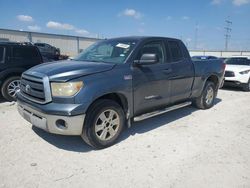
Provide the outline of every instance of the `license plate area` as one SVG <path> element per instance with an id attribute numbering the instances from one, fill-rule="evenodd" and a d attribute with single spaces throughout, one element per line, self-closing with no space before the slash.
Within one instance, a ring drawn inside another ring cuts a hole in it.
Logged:
<path id="1" fill-rule="evenodd" d="M 46 118 L 42 117 L 31 112 L 22 107 L 19 107 L 18 109 L 20 113 L 23 117 L 23 118 L 29 122 L 33 125 L 37 127 L 42 129 L 47 130 L 47 122 Z"/>
<path id="2" fill-rule="evenodd" d="M 25 111 L 24 110 L 23 115 L 24 119 L 30 122 L 31 122 L 31 114 L 30 114 Z"/>

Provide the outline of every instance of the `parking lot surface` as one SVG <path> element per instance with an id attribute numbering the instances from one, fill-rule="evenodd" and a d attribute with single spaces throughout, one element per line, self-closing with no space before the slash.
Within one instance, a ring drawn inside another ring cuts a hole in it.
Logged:
<path id="1" fill-rule="evenodd" d="M 32 126 L 20 117 L 16 109 L 16 104 L 2 101 L 0 103 L 0 187 L 23 187 L 27 188 L 42 187 L 100 187 L 105 188 L 134 187 L 138 188 L 155 187 L 159 188 L 174 187 L 250 187 L 250 93 L 234 90 L 219 90 L 215 106 L 208 110 L 198 110 L 192 107 L 188 107 L 137 123 L 133 124 L 132 128 L 125 130 L 118 144 L 103 150 L 94 150 L 85 144 L 80 137 L 52 135 Z"/>

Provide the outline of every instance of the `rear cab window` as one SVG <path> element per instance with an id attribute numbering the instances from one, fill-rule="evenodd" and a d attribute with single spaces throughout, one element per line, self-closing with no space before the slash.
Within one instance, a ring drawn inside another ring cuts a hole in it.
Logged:
<path id="1" fill-rule="evenodd" d="M 179 41 L 179 44 L 181 48 L 183 55 L 185 59 L 189 59 L 190 61 L 191 58 L 189 52 L 187 48 L 182 41 Z M 209 59 L 213 57 L 214 56 L 209 56 Z"/>
<path id="2" fill-rule="evenodd" d="M 182 49 L 177 41 L 168 41 L 168 45 L 172 58 L 172 62 L 176 62 L 181 61 L 185 58 L 184 57 Z"/>

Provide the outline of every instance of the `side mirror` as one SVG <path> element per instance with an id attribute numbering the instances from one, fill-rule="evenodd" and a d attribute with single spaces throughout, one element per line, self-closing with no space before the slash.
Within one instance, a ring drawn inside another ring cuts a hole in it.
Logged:
<path id="1" fill-rule="evenodd" d="M 159 62 L 159 58 L 157 54 L 143 54 L 140 59 L 141 60 L 135 60 L 135 63 L 138 65 L 146 65 L 155 64 Z"/>

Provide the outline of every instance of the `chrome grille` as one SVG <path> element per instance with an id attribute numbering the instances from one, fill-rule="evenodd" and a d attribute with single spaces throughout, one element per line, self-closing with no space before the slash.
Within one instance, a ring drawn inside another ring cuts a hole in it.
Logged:
<path id="1" fill-rule="evenodd" d="M 32 75 L 30 75 L 26 73 L 22 75 L 20 88 L 22 96 L 34 102 L 40 103 L 43 104 L 51 101 L 51 97 L 49 81 L 48 77 L 39 73 L 33 72 L 32 71 Z"/>
<path id="2" fill-rule="evenodd" d="M 232 71 L 225 71 L 225 77 L 235 77 L 235 73 Z"/>

